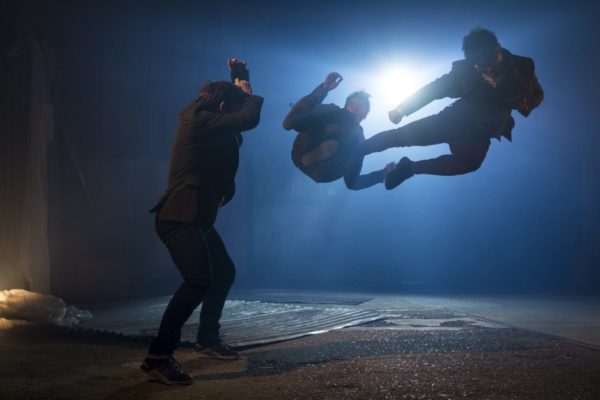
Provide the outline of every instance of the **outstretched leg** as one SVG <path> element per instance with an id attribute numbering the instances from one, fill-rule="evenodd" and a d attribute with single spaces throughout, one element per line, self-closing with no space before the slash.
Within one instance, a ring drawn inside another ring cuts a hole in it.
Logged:
<path id="1" fill-rule="evenodd" d="M 458 175 L 472 172 L 478 170 L 486 156 L 490 143 L 489 138 L 482 138 L 474 137 L 471 139 L 465 139 L 454 141 L 449 143 L 451 154 L 438 157 L 433 159 L 417 161 L 413 162 L 404 156 L 396 166 L 385 178 L 385 187 L 389 190 L 393 189 L 407 179 L 416 174 L 426 174 L 448 176 Z"/>
<path id="2" fill-rule="evenodd" d="M 448 176 L 459 175 L 475 171 L 480 167 L 486 156 L 490 144 L 490 140 L 486 138 L 479 140 L 473 139 L 472 141 L 464 140 L 449 143 L 451 154 L 442 156 L 432 159 L 413 162 L 413 170 L 415 174 L 426 174 Z"/>
<path id="3" fill-rule="evenodd" d="M 362 154 L 370 154 L 376 152 L 380 152 L 393 147 L 424 146 L 446 143 L 456 139 L 464 130 L 448 118 L 447 114 L 442 112 L 413 122 L 399 128 L 381 132 L 371 137 L 361 144 Z"/>

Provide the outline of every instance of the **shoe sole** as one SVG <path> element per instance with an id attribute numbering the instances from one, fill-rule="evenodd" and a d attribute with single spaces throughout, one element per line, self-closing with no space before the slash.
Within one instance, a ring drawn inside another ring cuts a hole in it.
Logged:
<path id="1" fill-rule="evenodd" d="M 220 360 L 231 361 L 240 359 L 241 357 L 240 355 L 230 356 L 224 356 L 216 354 L 203 352 L 205 351 L 196 350 L 200 355 L 206 358 L 218 359 Z"/>
<path id="2" fill-rule="evenodd" d="M 387 190 L 391 190 L 395 188 L 400 185 L 403 181 L 404 180 L 400 180 L 399 173 L 394 174 L 394 171 L 391 171 L 386 178 L 384 182 L 384 185 Z"/>
<path id="3" fill-rule="evenodd" d="M 387 190 L 391 190 L 395 188 L 409 178 L 415 174 L 409 174 L 409 176 L 403 177 L 402 170 L 401 172 L 401 167 L 397 166 L 393 170 L 389 172 L 384 181 L 384 185 Z"/>
<path id="4" fill-rule="evenodd" d="M 161 383 L 172 386 L 185 386 L 190 385 L 194 382 L 193 378 L 188 381 L 173 381 L 169 379 L 162 374 L 156 369 L 147 369 L 142 366 L 140 368 L 143 372 L 159 381 Z"/>
<path id="5" fill-rule="evenodd" d="M 231 361 L 240 359 L 242 357 L 238 354 L 230 356 L 224 356 L 217 353 L 209 352 L 205 350 L 198 349 L 197 347 L 194 347 L 194 350 L 200 355 L 206 358 L 218 359 L 220 360 Z"/>

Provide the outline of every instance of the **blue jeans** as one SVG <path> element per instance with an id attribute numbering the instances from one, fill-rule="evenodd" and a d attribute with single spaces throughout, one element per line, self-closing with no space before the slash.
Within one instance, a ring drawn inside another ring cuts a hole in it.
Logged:
<path id="1" fill-rule="evenodd" d="M 149 354 L 161 356 L 173 354 L 180 340 L 182 327 L 193 312 L 201 303 L 200 324 L 197 335 L 197 342 L 202 345 L 209 345 L 219 341 L 220 320 L 224 303 L 235 278 L 235 268 L 217 231 L 213 227 L 207 228 L 202 228 L 197 225 L 166 221 L 156 219 L 156 230 L 158 235 L 168 249 L 175 264 L 181 274 L 183 281 L 171 299 L 164 313 L 157 336 L 153 341 L 149 350 Z"/>

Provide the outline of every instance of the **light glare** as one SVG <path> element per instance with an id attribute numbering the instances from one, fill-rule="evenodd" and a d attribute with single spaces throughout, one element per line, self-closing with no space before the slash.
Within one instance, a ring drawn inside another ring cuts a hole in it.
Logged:
<path id="1" fill-rule="evenodd" d="M 374 75 L 374 82 L 369 86 L 373 87 L 373 98 L 383 107 L 387 109 L 391 109 L 397 106 L 405 99 L 417 90 L 421 85 L 416 73 L 409 68 L 401 66 L 393 66 L 382 69 Z"/>

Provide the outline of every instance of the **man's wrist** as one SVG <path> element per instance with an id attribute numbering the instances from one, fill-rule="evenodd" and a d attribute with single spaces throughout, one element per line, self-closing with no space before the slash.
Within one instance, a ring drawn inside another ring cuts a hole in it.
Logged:
<path id="1" fill-rule="evenodd" d="M 249 72 L 249 70 L 245 67 L 247 66 L 234 65 L 231 69 L 230 74 L 232 82 L 234 82 L 237 80 L 246 81 L 250 81 Z"/>

